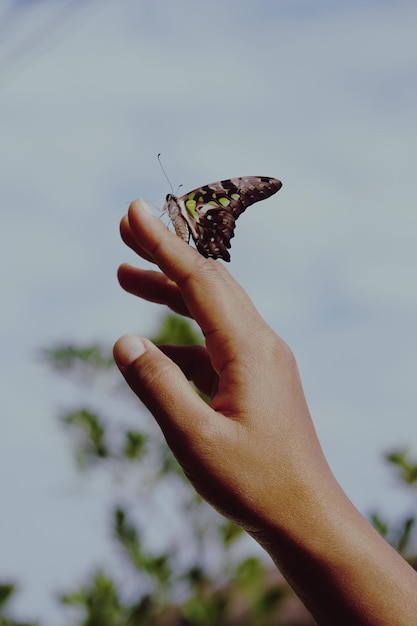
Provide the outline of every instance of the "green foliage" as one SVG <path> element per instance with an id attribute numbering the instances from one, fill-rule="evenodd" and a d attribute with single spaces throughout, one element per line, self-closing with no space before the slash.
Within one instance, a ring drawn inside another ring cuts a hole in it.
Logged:
<path id="1" fill-rule="evenodd" d="M 107 371 L 115 366 L 113 357 L 112 350 L 101 345 L 97 344 L 86 346 L 76 346 L 72 344 L 63 343 L 41 350 L 40 354 L 42 359 L 57 372 L 62 373 L 80 371 L 83 375 L 88 377 L 101 371 Z M 168 344 L 185 345 L 203 344 L 204 342 L 201 332 L 188 320 L 174 314 L 168 314 L 163 319 L 159 330 L 152 340 L 156 345 Z"/>
<path id="2" fill-rule="evenodd" d="M 172 573 L 170 566 L 170 557 L 168 554 L 156 555 L 148 553 L 143 550 L 138 531 L 134 524 L 128 521 L 126 512 L 120 508 L 116 508 L 114 515 L 114 528 L 115 536 L 119 543 L 124 549 L 128 557 L 138 571 L 146 573 L 150 577 L 157 581 L 159 589 L 167 587 Z"/>
<path id="3" fill-rule="evenodd" d="M 61 417 L 62 423 L 72 428 L 77 434 L 77 443 L 76 456 L 78 464 L 82 469 L 95 463 L 99 459 L 103 459 L 109 456 L 109 451 L 105 441 L 105 427 L 102 419 L 96 414 L 86 409 L 80 409 Z"/>
<path id="4" fill-rule="evenodd" d="M 120 588 L 111 576 L 101 571 L 95 572 L 88 582 L 77 590 L 60 596 L 62 603 L 80 609 L 81 619 L 78 626 L 129 626 L 153 625 L 158 626 L 233 626 L 240 624 L 250 626 L 279 624 L 275 614 L 287 597 L 288 589 L 284 583 L 272 584 L 267 580 L 268 569 L 255 557 L 236 564 L 228 575 L 233 582 L 228 584 L 225 578 L 220 585 L 207 571 L 204 564 L 196 564 L 186 571 L 176 567 L 174 572 L 171 566 L 175 561 L 175 554 L 157 553 L 144 550 L 136 526 L 129 520 L 125 511 L 119 508 L 114 511 L 114 532 L 127 560 L 136 571 L 137 593 L 134 601 L 123 599 Z M 187 598 L 179 605 L 174 600 L 174 590 L 185 581 L 187 585 Z"/>
<path id="5" fill-rule="evenodd" d="M 35 622 L 23 622 L 17 621 L 8 616 L 8 609 L 7 605 L 16 591 L 16 588 L 14 584 L 9 582 L 0 583 L 0 626 L 36 626 Z"/>
<path id="6" fill-rule="evenodd" d="M 387 461 L 394 465 L 397 469 L 400 477 L 403 481 L 409 485 L 417 485 L 417 460 L 411 460 L 408 451 L 403 449 L 401 450 L 396 450 L 389 453 L 386 456 Z"/>
<path id="7" fill-rule="evenodd" d="M 128 430 L 125 433 L 125 445 L 123 450 L 123 454 L 125 458 L 132 460 L 138 459 L 144 454 L 147 438 L 144 434 L 138 431 Z"/>
<path id="8" fill-rule="evenodd" d="M 87 583 L 79 589 L 61 596 L 60 601 L 65 605 L 78 609 L 80 616 L 77 626 L 140 626 L 163 625 L 164 621 L 159 621 L 157 616 L 160 610 L 151 595 L 143 595 L 138 600 L 130 602 L 123 599 L 120 589 L 109 575 L 100 570 L 95 572 Z"/>
<path id="9" fill-rule="evenodd" d="M 266 579 L 268 573 L 263 564 L 256 558 L 250 557 L 238 564 L 235 574 L 235 579 L 239 587 L 245 595 L 251 601 L 252 623 L 265 623 L 258 621 L 260 617 L 263 619 L 273 616 L 288 594 L 288 590 L 283 584 L 269 583 Z"/>
<path id="10" fill-rule="evenodd" d="M 112 579 L 102 572 L 98 570 L 93 576 L 90 582 L 77 591 L 62 595 L 60 599 L 64 605 L 69 605 L 81 609 L 83 616 L 80 626 L 121 626 L 124 613 L 124 608 L 120 601 L 118 592 Z"/>
<path id="11" fill-rule="evenodd" d="M 258 626 L 277 625 L 283 623 L 279 619 L 280 612 L 290 592 L 286 583 L 267 580 L 270 574 L 264 563 L 254 557 L 249 557 L 237 563 L 232 569 L 229 575 L 229 583 L 216 586 L 203 570 L 197 568 L 189 572 L 190 578 L 193 582 L 194 592 L 184 604 L 182 608 L 186 623 L 195 626 L 233 626 L 238 624 L 242 626 Z"/>
<path id="12" fill-rule="evenodd" d="M 226 546 L 230 546 L 238 537 L 242 535 L 244 531 L 243 531 L 241 527 L 234 523 L 229 520 L 224 520 L 224 522 L 220 524 L 219 530 L 220 532 L 222 543 Z"/>
<path id="13" fill-rule="evenodd" d="M 44 360 L 57 370 L 63 372 L 69 371 L 78 368 L 83 368 L 84 372 L 88 369 L 94 371 L 106 369 L 114 366 L 114 362 L 112 352 L 100 346 L 95 344 L 85 347 L 76 347 L 70 344 L 61 344 L 49 349 L 42 350 L 41 354 Z"/>
<path id="14" fill-rule="evenodd" d="M 3 610 L 6 605 L 13 594 L 15 590 L 15 586 L 13 584 L 9 583 L 4 583 L 0 584 L 0 610 Z"/>
<path id="15" fill-rule="evenodd" d="M 204 343 L 201 332 L 196 330 L 190 321 L 182 317 L 172 314 L 167 314 L 163 320 L 159 332 L 151 340 L 157 345 L 193 345 L 198 344 L 200 345 Z"/>
<path id="16" fill-rule="evenodd" d="M 416 515 L 408 515 L 393 524 L 388 522 L 387 520 L 377 513 L 373 513 L 370 519 L 374 526 L 383 537 L 401 554 L 411 562 L 416 562 L 416 557 L 411 551 L 416 548 L 415 543 Z M 415 461 L 411 459 L 409 454 L 405 449 L 395 450 L 385 454 L 386 461 L 397 468 L 397 475 L 401 483 L 406 486 L 414 488 L 417 484 L 417 465 Z"/>
<path id="17" fill-rule="evenodd" d="M 398 521 L 395 525 L 391 525 L 377 513 L 373 513 L 371 516 L 371 520 L 374 526 L 383 537 L 401 554 L 406 557 L 410 546 L 411 546 L 412 532 L 415 525 L 415 516 L 408 516 L 404 519 Z"/>
<path id="18" fill-rule="evenodd" d="M 75 458 L 80 469 L 88 469 L 105 460 L 122 460 L 135 461 L 140 459 L 146 454 L 148 438 L 143 432 L 131 429 L 123 430 L 122 441 L 112 433 L 109 432 L 110 428 L 106 426 L 106 420 L 97 413 L 82 408 L 61 416 L 62 423 L 74 437 L 75 445 Z"/>

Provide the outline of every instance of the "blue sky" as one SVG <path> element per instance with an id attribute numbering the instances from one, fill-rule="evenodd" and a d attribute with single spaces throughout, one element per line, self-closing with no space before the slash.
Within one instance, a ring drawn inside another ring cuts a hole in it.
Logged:
<path id="1" fill-rule="evenodd" d="M 20 3 L 19 11 L 0 13 L 0 161 L 2 325 L 2 435 L 0 439 L 0 480 L 5 514 L 0 519 L 1 575 L 14 575 L 24 582 L 20 610 L 33 608 L 56 624 L 48 590 L 70 586 L 94 560 L 102 558 L 105 540 L 101 510 L 103 486 L 79 488 L 66 442 L 55 422 L 56 411 L 73 398 L 71 388 L 53 378 L 37 360 L 37 350 L 59 340 L 112 342 L 124 332 L 154 333 L 158 308 L 123 294 L 114 277 L 119 263 L 134 258 L 119 242 L 118 224 L 130 201 L 139 196 L 160 208 L 169 189 L 155 157 L 160 152 L 174 188 L 182 183 L 184 191 L 223 178 L 245 175 L 278 176 L 285 183 L 278 195 L 249 209 L 238 221 L 229 271 L 243 284 L 266 319 L 295 351 L 315 423 L 331 466 L 352 500 L 365 512 L 374 507 L 400 515 L 409 504 L 381 462 L 381 451 L 403 444 L 415 451 L 417 344 L 415 325 L 417 309 L 417 220 L 415 199 L 417 80 L 416 4 L 412 2 L 239 2 L 143 1 L 61 3 L 44 1 Z M 76 548 L 89 542 L 90 555 Z"/>

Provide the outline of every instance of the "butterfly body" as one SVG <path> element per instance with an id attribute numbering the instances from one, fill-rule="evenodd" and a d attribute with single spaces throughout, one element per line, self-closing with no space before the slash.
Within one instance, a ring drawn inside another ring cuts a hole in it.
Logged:
<path id="1" fill-rule="evenodd" d="M 191 234 L 195 242 L 197 249 L 203 256 L 230 261 L 230 240 L 234 235 L 235 221 L 247 207 L 256 202 L 267 198 L 275 193 L 281 188 L 282 184 L 278 179 L 266 177 L 249 176 L 244 177 L 228 179 L 200 187 L 180 197 L 170 194 L 166 198 L 166 202 L 164 207 L 173 223 L 177 235 L 188 242 Z"/>

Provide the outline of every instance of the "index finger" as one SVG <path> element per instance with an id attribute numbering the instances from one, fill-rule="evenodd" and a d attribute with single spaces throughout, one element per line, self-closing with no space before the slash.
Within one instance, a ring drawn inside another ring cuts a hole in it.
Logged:
<path id="1" fill-rule="evenodd" d="M 178 285 L 189 312 L 199 325 L 206 336 L 213 332 L 221 333 L 226 342 L 234 333 L 247 335 L 248 325 L 256 320 L 261 320 L 251 301 L 245 292 L 218 261 L 205 258 L 180 238 L 173 234 L 158 218 L 153 215 L 141 200 L 136 200 L 129 206 L 128 217 L 129 225 L 133 236 L 144 251 L 159 267 L 166 276 Z"/>

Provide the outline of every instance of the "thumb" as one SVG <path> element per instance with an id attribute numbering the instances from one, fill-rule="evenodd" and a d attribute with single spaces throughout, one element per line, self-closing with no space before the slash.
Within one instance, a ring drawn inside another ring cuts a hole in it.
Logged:
<path id="1" fill-rule="evenodd" d="M 174 440 L 180 435 L 182 440 L 184 436 L 193 436 L 198 428 L 198 423 L 213 412 L 193 389 L 179 367 L 155 345 L 148 340 L 132 334 L 121 337 L 114 346 L 114 358 L 122 374 L 133 391 L 151 412 L 161 427 L 170 446 L 174 449 L 177 445 Z"/>

